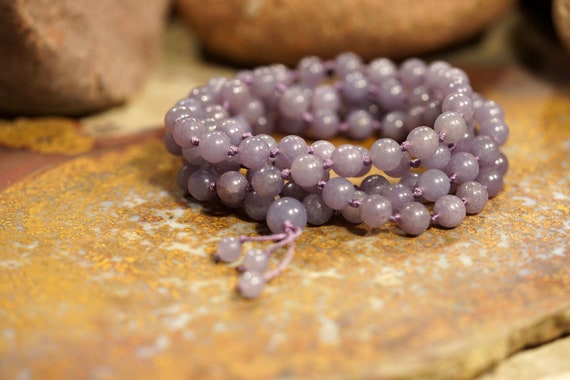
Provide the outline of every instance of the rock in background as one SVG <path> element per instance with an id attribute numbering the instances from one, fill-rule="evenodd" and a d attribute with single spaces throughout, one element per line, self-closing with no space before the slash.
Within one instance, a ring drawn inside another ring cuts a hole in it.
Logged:
<path id="1" fill-rule="evenodd" d="M 431 52 L 465 40 L 477 34 L 513 4 L 514 0 L 473 0 L 467 1 L 443 0 L 361 0 L 357 1 L 347 0 L 336 1 L 324 0 L 233 0 L 205 2 L 201 0 L 177 0 L 178 10 L 198 36 L 207 52 L 226 60 L 247 65 L 278 62 L 294 64 L 303 56 L 311 54 L 329 58 L 343 51 L 353 51 L 367 59 L 380 56 L 398 58 Z"/>
<path id="2" fill-rule="evenodd" d="M 157 55 L 166 12 L 169 4 L 169 0 L 151 0 L 143 2 L 135 0 L 96 0 L 0 0 L 0 113 L 16 115 L 39 115 L 43 114 L 64 115 L 80 115 L 107 108 L 124 102 L 138 90 Z"/>

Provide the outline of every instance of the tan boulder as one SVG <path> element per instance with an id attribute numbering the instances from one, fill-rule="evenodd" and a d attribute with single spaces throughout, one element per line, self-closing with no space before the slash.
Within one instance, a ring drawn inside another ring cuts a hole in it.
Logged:
<path id="1" fill-rule="evenodd" d="M 0 0 L 0 113 L 36 115 L 41 114 L 68 115 L 79 115 L 99 110 L 126 101 L 136 92 L 157 55 L 169 0 L 151 0 L 142 2 L 135 0 Z"/>
<path id="2" fill-rule="evenodd" d="M 248 65 L 275 62 L 293 64 L 302 56 L 313 54 L 329 58 L 343 51 L 353 51 L 368 59 L 380 56 L 398 58 L 430 52 L 470 38 L 480 32 L 493 20 L 500 16 L 515 1 L 511 0 L 472 0 L 468 1 L 446 0 L 341 0 L 337 1 L 323 0 L 233 0 L 204 2 L 200 0 L 177 0 L 178 8 L 183 17 L 197 34 L 207 52 L 227 60 Z"/>
<path id="3" fill-rule="evenodd" d="M 554 25 L 561 42 L 565 46 L 566 50 L 570 51 L 570 0 L 554 0 L 552 5 L 553 19 Z"/>

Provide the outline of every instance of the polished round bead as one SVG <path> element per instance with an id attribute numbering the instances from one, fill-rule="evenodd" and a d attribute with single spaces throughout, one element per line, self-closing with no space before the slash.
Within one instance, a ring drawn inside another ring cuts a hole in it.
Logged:
<path id="1" fill-rule="evenodd" d="M 263 167 L 253 172 L 251 176 L 251 185 L 254 191 L 261 197 L 274 197 L 280 194 L 284 186 L 284 181 L 281 175 L 281 171 L 273 165 L 264 165 Z"/>
<path id="2" fill-rule="evenodd" d="M 253 170 L 259 169 L 268 163 L 270 158 L 270 148 L 266 142 L 261 138 L 257 136 L 249 137 L 241 141 L 239 145 L 239 158 L 242 165 L 247 168 Z"/>
<path id="3" fill-rule="evenodd" d="M 504 119 L 504 112 L 501 106 L 494 101 L 488 100 L 483 102 L 481 106 L 475 108 L 475 119 L 481 123 L 489 119 L 495 118 Z"/>
<path id="4" fill-rule="evenodd" d="M 424 158 L 421 161 L 422 166 L 427 169 L 443 169 L 447 166 L 449 162 L 451 157 L 451 153 L 449 149 L 447 145 L 448 144 L 440 143 L 437 149 L 434 154 L 430 157 Z"/>
<path id="5" fill-rule="evenodd" d="M 350 139 L 357 140 L 362 140 L 367 138 L 372 135 L 373 131 L 373 120 L 372 116 L 368 111 L 362 110 L 357 110 L 349 113 L 346 120 L 347 128 L 346 134 Z"/>
<path id="6" fill-rule="evenodd" d="M 331 208 L 335 210 L 341 210 L 349 204 L 353 197 L 355 190 L 354 185 L 349 181 L 345 178 L 341 177 L 336 177 L 329 180 L 324 186 L 322 190 L 322 195 L 323 199 L 327 205 Z"/>
<path id="7" fill-rule="evenodd" d="M 188 181 L 188 191 L 192 197 L 199 201 L 206 201 L 214 199 L 216 197 L 215 184 L 217 180 L 217 175 L 207 170 L 199 169 L 190 175 Z"/>
<path id="8" fill-rule="evenodd" d="M 400 165 L 402 158 L 402 152 L 399 144 L 395 140 L 388 138 L 382 138 L 374 142 L 370 149 L 370 155 L 373 165 L 380 170 L 387 171 L 395 169 Z"/>
<path id="9" fill-rule="evenodd" d="M 239 161 L 239 156 L 231 156 L 222 161 L 217 163 L 211 164 L 210 168 L 215 174 L 220 175 L 226 172 L 231 171 L 238 171 L 241 169 L 241 165 Z"/>
<path id="10" fill-rule="evenodd" d="M 336 112 L 339 108 L 341 103 L 337 92 L 334 87 L 330 85 L 325 84 L 319 86 L 314 89 L 313 94 L 311 100 L 311 105 L 313 110 L 322 110 L 326 109 Z"/>
<path id="11" fill-rule="evenodd" d="M 368 85 L 369 85 L 367 77 L 363 73 L 359 71 L 355 71 L 348 74 L 343 78 L 342 83 L 342 94 L 345 100 L 350 103 L 357 103 L 365 100 L 368 94 Z"/>
<path id="12" fill-rule="evenodd" d="M 169 152 L 174 155 L 180 156 L 182 153 L 182 148 L 176 143 L 174 139 L 171 131 L 166 131 L 166 132 L 163 137 L 163 143 L 168 152 Z"/>
<path id="13" fill-rule="evenodd" d="M 301 202 L 294 198 L 286 197 L 282 197 L 272 203 L 267 212 L 266 221 L 269 228 L 273 233 L 279 233 L 284 232 L 285 225 L 284 224 L 286 221 L 296 227 L 304 227 L 307 223 L 307 213 L 305 208 Z"/>
<path id="14" fill-rule="evenodd" d="M 500 153 L 498 158 L 497 158 L 493 164 L 489 165 L 490 167 L 494 167 L 500 174 L 504 176 L 508 171 L 509 166 L 509 162 L 506 156 L 502 153 Z"/>
<path id="15" fill-rule="evenodd" d="M 393 211 L 397 211 L 404 205 L 414 200 L 414 197 L 412 189 L 405 185 L 400 183 L 396 183 L 389 186 L 383 194 L 388 200 L 391 203 Z"/>
<path id="16" fill-rule="evenodd" d="M 194 118 L 183 118 L 178 120 L 174 123 L 174 127 L 172 129 L 172 136 L 174 140 L 180 147 L 184 148 L 192 146 L 193 139 L 199 138 L 205 130 L 203 123 L 199 120 Z"/>
<path id="17" fill-rule="evenodd" d="M 312 225 L 317 226 L 323 225 L 329 221 L 333 214 L 333 210 L 325 204 L 320 194 L 316 193 L 311 193 L 306 196 L 303 200 L 303 204 L 306 210 L 307 214 L 307 220 L 308 224 Z"/>
<path id="18" fill-rule="evenodd" d="M 244 200 L 244 210 L 248 216 L 252 219 L 256 221 L 261 221 L 265 220 L 268 210 L 271 205 L 274 201 L 274 197 L 261 196 L 254 191 L 246 192 Z"/>
<path id="19" fill-rule="evenodd" d="M 333 137 L 337 135 L 339 131 L 340 125 L 340 120 L 337 112 L 329 109 L 317 109 L 313 115 L 313 119 L 309 125 L 307 131 L 308 134 L 315 138 L 320 139 L 328 139 Z"/>
<path id="20" fill-rule="evenodd" d="M 507 140 L 509 136 L 509 128 L 501 118 L 491 118 L 479 123 L 479 133 L 482 135 L 487 135 L 493 138 L 498 145 L 503 145 Z"/>
<path id="21" fill-rule="evenodd" d="M 323 160 L 328 159 L 330 159 L 335 149 L 335 145 L 330 142 L 325 140 L 317 140 L 311 144 L 312 155 L 313 154 Z"/>
<path id="22" fill-rule="evenodd" d="M 378 102 L 382 109 L 387 110 L 396 110 L 403 109 L 405 105 L 405 93 L 403 87 L 399 81 L 395 78 L 390 78 L 385 81 L 378 87 L 377 92 L 377 98 Z"/>
<path id="23" fill-rule="evenodd" d="M 269 264 L 268 256 L 262 249 L 256 248 L 254 249 L 250 249 L 245 252 L 243 260 L 240 269 L 247 271 L 253 271 L 257 272 L 262 273 L 267 269 Z"/>
<path id="24" fill-rule="evenodd" d="M 243 105 L 249 100 L 250 94 L 249 87 L 240 79 L 235 78 L 226 81 L 223 85 L 220 91 L 220 94 L 222 101 L 228 102 L 231 110 L 235 111 L 243 108 Z"/>
<path id="25" fill-rule="evenodd" d="M 500 154 L 497 143 L 489 136 L 482 135 L 474 138 L 471 144 L 471 150 L 473 154 L 478 160 L 480 165 L 484 166 L 488 166 L 493 164 Z"/>
<path id="26" fill-rule="evenodd" d="M 385 174 L 391 177 L 396 178 L 400 178 L 409 173 L 411 166 L 410 156 L 408 152 L 402 152 L 401 154 L 401 158 L 399 164 L 393 169 L 388 170 L 384 170 Z"/>
<path id="27" fill-rule="evenodd" d="M 216 182 L 216 191 L 218 196 L 223 203 L 229 206 L 234 207 L 239 206 L 244 199 L 248 182 L 242 174 L 236 171 L 228 171 L 219 176 Z"/>
<path id="28" fill-rule="evenodd" d="M 466 213 L 466 209 L 461 199 L 454 195 L 446 195 L 439 198 L 434 204 L 433 211 L 437 215 L 436 220 L 437 224 L 446 228 L 453 228 L 458 226 L 465 219 Z"/>
<path id="29" fill-rule="evenodd" d="M 362 221 L 360 214 L 360 209 L 351 203 L 345 207 L 341 210 L 341 214 L 346 221 L 350 223 L 357 224 L 361 223 Z M 352 200 L 359 202 L 366 198 L 367 194 L 360 190 L 355 190 Z"/>
<path id="30" fill-rule="evenodd" d="M 377 194 L 371 194 L 362 200 L 359 207 L 362 221 L 372 228 L 380 227 L 390 220 L 392 213 L 392 207 L 390 201 L 384 196 Z"/>
<path id="31" fill-rule="evenodd" d="M 362 60 L 359 56 L 354 53 L 349 52 L 339 54 L 336 58 L 334 62 L 335 65 L 334 69 L 335 75 L 339 78 L 343 78 L 347 75 L 353 72 L 361 70 L 363 66 Z"/>
<path id="32" fill-rule="evenodd" d="M 167 131 L 171 131 L 174 126 L 176 121 L 185 118 L 194 117 L 194 113 L 191 108 L 184 106 L 176 106 L 169 109 L 166 114 L 164 119 L 164 123 Z"/>
<path id="33" fill-rule="evenodd" d="M 403 141 L 406 136 L 408 132 L 406 129 L 406 115 L 401 111 L 394 111 L 388 112 L 383 116 L 381 123 L 381 133 L 384 138 L 392 139 L 399 142 Z M 412 129 L 416 127 L 420 123 L 414 124 Z"/>
<path id="34" fill-rule="evenodd" d="M 262 274 L 256 271 L 246 271 L 240 275 L 237 286 L 237 289 L 241 296 L 245 298 L 254 298 L 259 296 L 263 290 L 265 286 L 265 280 L 262 275 Z"/>
<path id="35" fill-rule="evenodd" d="M 239 117 L 223 119 L 219 124 L 218 129 L 226 134 L 230 140 L 230 143 L 235 146 L 237 146 L 241 143 L 243 135 L 247 132 L 251 132 L 251 127 L 249 123 L 244 119 Z"/>
<path id="36" fill-rule="evenodd" d="M 286 182 L 283 189 L 281 193 L 281 197 L 291 197 L 301 201 L 308 195 L 308 191 L 307 191 L 302 187 L 293 181 L 290 181 Z"/>
<path id="37" fill-rule="evenodd" d="M 268 96 L 272 94 L 277 84 L 277 80 L 275 75 L 272 69 L 268 67 L 260 67 L 253 70 L 250 87 L 251 93 L 255 95 L 255 96 L 264 97 Z"/>
<path id="38" fill-rule="evenodd" d="M 297 156 L 308 153 L 308 148 L 306 143 L 304 139 L 298 136 L 294 135 L 289 135 L 282 138 L 278 144 L 279 154 L 274 162 L 279 169 L 290 168 L 293 161 Z"/>
<path id="39" fill-rule="evenodd" d="M 323 164 L 322 160 L 318 157 L 312 154 L 302 154 L 294 159 L 291 166 L 291 178 L 302 187 L 308 187 L 316 185 L 322 178 L 324 173 Z"/>
<path id="40" fill-rule="evenodd" d="M 486 204 L 488 200 L 488 195 L 486 187 L 481 184 L 481 183 L 473 181 L 469 181 L 459 185 L 456 192 L 456 196 L 463 200 L 464 200 L 467 214 L 476 214 L 482 211 Z"/>
<path id="41" fill-rule="evenodd" d="M 214 163 L 222 161 L 228 157 L 228 151 L 231 145 L 229 137 L 224 133 L 220 131 L 211 131 L 204 134 L 200 137 L 199 152 L 202 158 L 210 163 Z"/>
<path id="42" fill-rule="evenodd" d="M 420 59 L 416 58 L 407 58 L 400 66 L 400 73 L 401 81 L 404 87 L 408 88 L 412 88 L 416 87 L 420 85 L 424 82 L 425 75 L 427 68 L 425 62 Z"/>
<path id="43" fill-rule="evenodd" d="M 410 189 L 414 189 L 417 185 L 420 175 L 420 173 L 416 172 L 411 172 L 400 178 L 400 179 L 397 184 L 400 184 L 409 188 Z"/>
<path id="44" fill-rule="evenodd" d="M 481 168 L 477 177 L 475 180 L 483 185 L 487 190 L 489 198 L 491 198 L 499 194 L 503 186 L 503 177 L 497 169 L 493 167 L 484 167 L 486 168 Z"/>
<path id="45" fill-rule="evenodd" d="M 234 237 L 223 237 L 218 244 L 216 253 L 215 258 L 220 261 L 228 263 L 236 261 L 241 256 L 242 248 L 242 244 L 238 238 Z"/>
<path id="46" fill-rule="evenodd" d="M 282 114 L 283 115 L 290 118 L 296 118 L 300 117 L 308 110 L 310 103 L 310 99 L 307 95 L 307 93 L 304 89 L 299 86 L 292 86 L 285 91 L 280 99 L 279 104 L 279 109 Z"/>
<path id="47" fill-rule="evenodd" d="M 369 195 L 374 194 L 383 194 L 387 190 L 390 185 L 389 181 L 384 177 L 380 175 L 376 174 L 372 174 L 363 179 L 359 187 L 360 190 Z"/>
<path id="48" fill-rule="evenodd" d="M 479 164 L 475 156 L 470 153 L 466 152 L 457 152 L 452 155 L 449 160 L 448 164 L 445 169 L 446 173 L 454 178 L 454 182 L 461 184 L 462 183 L 474 180 L 478 176 L 479 170 Z"/>
<path id="49" fill-rule="evenodd" d="M 422 197 L 429 201 L 435 201 L 441 197 L 449 193 L 450 187 L 450 181 L 448 176 L 442 171 L 438 169 L 429 169 L 420 175 L 417 186 L 421 191 Z"/>
<path id="50" fill-rule="evenodd" d="M 412 155 L 420 159 L 427 157 L 433 156 L 439 145 L 439 138 L 437 133 L 433 129 L 426 126 L 415 127 L 408 135 L 407 140 L 409 143 L 409 150 Z"/>
<path id="51" fill-rule="evenodd" d="M 399 228 L 407 234 L 414 236 L 419 235 L 426 231 L 430 224 L 431 218 L 429 211 L 423 204 L 416 202 L 410 202 L 406 204 L 399 210 L 397 220 Z"/>
<path id="52" fill-rule="evenodd" d="M 458 113 L 454 111 L 445 111 L 437 117 L 434 123 L 434 130 L 439 134 L 443 134 L 443 142 L 447 144 L 451 144 L 456 142 L 463 138 L 467 130 L 467 126 L 465 121 L 463 117 Z"/>
<path id="53" fill-rule="evenodd" d="M 309 56 L 301 59 L 297 66 L 297 71 L 299 76 L 299 80 L 304 84 L 312 87 L 317 85 L 324 79 L 326 75 L 326 71 L 323 63 L 321 59 L 315 56 Z"/>
<path id="54" fill-rule="evenodd" d="M 442 103 L 442 112 L 452 111 L 456 112 L 461 115 L 464 120 L 471 120 L 474 115 L 474 111 L 473 102 L 470 96 L 465 93 L 459 93 L 455 92 L 457 93 L 452 93 L 445 97 Z"/>
<path id="55" fill-rule="evenodd" d="M 387 80 L 396 76 L 397 71 L 397 67 L 393 61 L 389 59 L 385 58 L 378 58 L 371 61 L 368 65 L 366 69 L 366 73 L 372 83 L 379 85 Z"/>
<path id="56" fill-rule="evenodd" d="M 364 158 L 361 151 L 357 146 L 349 144 L 342 144 L 335 149 L 331 156 L 331 160 L 333 161 L 333 169 L 339 176 L 346 177 L 352 177 L 357 176 L 362 169 Z"/>

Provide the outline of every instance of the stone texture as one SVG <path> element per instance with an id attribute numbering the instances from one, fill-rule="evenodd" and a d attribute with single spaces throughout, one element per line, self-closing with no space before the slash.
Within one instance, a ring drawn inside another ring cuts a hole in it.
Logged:
<path id="1" fill-rule="evenodd" d="M 343 51 L 351 50 L 368 59 L 380 56 L 398 58 L 430 52 L 467 39 L 482 31 L 488 23 L 500 16 L 514 1 L 508 0 L 441 1 L 437 0 L 425 1 L 406 0 L 397 2 L 388 0 L 341 1 L 315 0 L 311 1 L 293 0 L 276 1 L 238 0 L 218 1 L 205 3 L 199 0 L 177 0 L 178 9 L 199 37 L 208 52 L 228 60 L 244 64 L 280 62 L 294 64 L 300 57 L 311 54 L 329 58 Z"/>
<path id="2" fill-rule="evenodd" d="M 553 0 L 552 7 L 553 17 L 553 21 L 558 35 L 562 43 L 569 52 L 570 50 L 570 0 Z"/>
<path id="3" fill-rule="evenodd" d="M 203 207 L 182 197 L 173 180 L 180 161 L 166 152 L 156 137 L 128 147 L 76 158 L 9 186 L 1 192 L 0 280 L 0 378 L 16 378 L 22 373 L 45 379 L 77 378 L 84 376 L 114 378 L 348 378 L 470 378 L 527 345 L 535 345 L 570 332 L 570 254 L 568 243 L 570 212 L 570 178 L 561 174 L 569 170 L 570 136 L 568 113 L 570 99 L 528 73 L 511 67 L 506 69 L 466 69 L 474 84 L 504 107 L 512 133 L 506 151 L 511 163 L 504 192 L 490 201 L 482 214 L 470 217 L 454 231 L 432 228 L 418 238 L 401 237 L 393 225 L 374 231 L 338 223 L 307 229 L 298 241 L 296 258 L 285 273 L 269 285 L 261 298 L 244 302 L 233 292 L 236 282 L 235 269 L 211 262 L 217 241 L 224 236 L 267 232 L 235 215 Z"/>
<path id="4" fill-rule="evenodd" d="M 36 115 L 41 114 L 76 115 L 100 110 L 127 100 L 138 90 L 157 55 L 168 0 L 154 0 L 141 3 L 135 0 L 114 1 L 110 0 L 91 1 L 85 0 L 0 0 L 0 86 L 0 113 Z"/>

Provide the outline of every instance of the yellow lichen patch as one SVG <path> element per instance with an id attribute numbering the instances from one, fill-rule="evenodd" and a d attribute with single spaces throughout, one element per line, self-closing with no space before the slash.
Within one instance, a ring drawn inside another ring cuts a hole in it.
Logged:
<path id="1" fill-rule="evenodd" d="M 22 148 L 37 152 L 48 154 L 55 154 L 74 155 L 86 152 L 92 149 L 94 145 L 94 139 L 79 132 L 76 120 L 58 117 L 45 117 L 32 119 L 24 118 L 17 119 L 12 122 L 0 122 L 0 145 L 12 148 Z"/>

